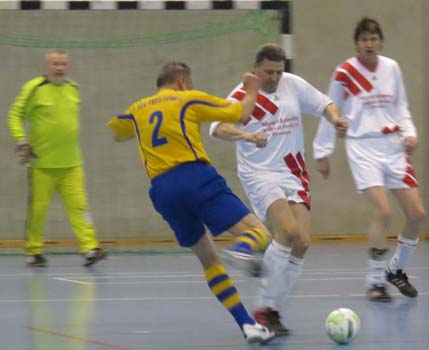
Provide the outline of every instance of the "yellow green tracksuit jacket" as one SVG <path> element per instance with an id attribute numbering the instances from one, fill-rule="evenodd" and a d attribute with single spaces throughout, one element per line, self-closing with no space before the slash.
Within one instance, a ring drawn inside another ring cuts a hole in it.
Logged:
<path id="1" fill-rule="evenodd" d="M 27 140 L 31 146 L 36 157 L 32 162 L 29 169 L 30 175 L 30 199 L 27 223 L 26 251 L 29 255 L 42 253 L 43 243 L 43 232 L 47 208 L 54 191 L 58 191 L 63 199 L 66 208 L 74 231 L 81 245 L 81 251 L 84 252 L 97 247 L 94 230 L 89 218 L 87 201 L 84 186 L 84 177 L 82 167 L 82 160 L 79 142 L 79 115 L 80 99 L 78 85 L 71 80 L 67 80 L 61 85 L 52 84 L 43 76 L 39 76 L 25 83 L 10 110 L 9 115 L 9 128 L 11 135 L 17 142 Z"/>

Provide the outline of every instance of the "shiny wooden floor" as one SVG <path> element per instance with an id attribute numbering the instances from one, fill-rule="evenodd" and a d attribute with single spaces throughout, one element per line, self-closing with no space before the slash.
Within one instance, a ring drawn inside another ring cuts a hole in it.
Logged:
<path id="1" fill-rule="evenodd" d="M 156 254 L 113 254 L 90 270 L 80 266 L 82 257 L 75 255 L 48 255 L 49 268 L 27 268 L 21 255 L 0 255 L 0 349 L 5 350 L 192 350 L 204 349 L 215 350 L 267 349 L 308 350 L 378 350 L 427 349 L 429 342 L 429 241 L 422 241 L 407 271 L 420 293 L 418 298 L 411 300 L 400 295 L 391 286 L 394 302 L 387 304 L 368 302 L 365 297 L 364 281 L 366 270 L 366 244 L 357 242 L 329 243 L 314 243 L 307 256 L 302 276 L 286 308 L 287 317 L 286 324 L 293 331 L 290 336 L 276 339 L 266 346 L 247 345 L 235 323 L 210 293 L 196 258 L 188 252 L 160 252 Z M 328 313 L 338 307 L 350 307 L 360 315 L 362 324 L 360 333 L 350 344 L 341 346 L 335 344 L 325 335 L 324 321 Z M 246 277 L 238 270 L 228 269 L 249 311 L 253 308 L 259 280 Z"/>

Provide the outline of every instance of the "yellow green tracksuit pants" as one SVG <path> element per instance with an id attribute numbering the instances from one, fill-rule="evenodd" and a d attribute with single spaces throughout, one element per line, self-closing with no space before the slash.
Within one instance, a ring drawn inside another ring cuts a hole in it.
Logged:
<path id="1" fill-rule="evenodd" d="M 26 226 L 26 236 L 25 251 L 27 255 L 41 254 L 43 250 L 43 237 L 47 211 L 52 197 L 55 191 L 59 193 L 66 209 L 72 228 L 79 242 L 81 254 L 99 246 L 95 236 L 95 231 L 91 221 L 84 185 L 84 176 L 82 166 L 67 168 L 28 168 L 29 174 L 29 193 L 28 210 Z"/>

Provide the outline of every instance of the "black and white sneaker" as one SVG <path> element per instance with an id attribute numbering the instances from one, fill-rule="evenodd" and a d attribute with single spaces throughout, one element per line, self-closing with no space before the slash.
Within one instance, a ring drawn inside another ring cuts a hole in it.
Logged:
<path id="1" fill-rule="evenodd" d="M 84 253 L 85 263 L 84 261 L 84 266 L 87 267 L 94 265 L 97 262 L 106 258 L 107 254 L 108 253 L 104 250 L 100 248 L 95 248 Z"/>
<path id="2" fill-rule="evenodd" d="M 397 287 L 401 294 L 408 297 L 413 298 L 417 297 L 418 293 L 418 292 L 414 286 L 410 284 L 407 274 L 405 273 L 401 270 L 397 270 L 396 274 L 393 273 L 388 270 L 386 272 L 386 280 L 390 283 Z"/>
<path id="3" fill-rule="evenodd" d="M 387 288 L 385 284 L 373 284 L 367 291 L 367 298 L 372 301 L 381 302 L 391 302 L 392 298 L 390 294 L 388 293 Z"/>
<path id="4" fill-rule="evenodd" d="M 27 256 L 26 265 L 29 267 L 46 267 L 47 265 L 47 259 L 41 254 L 34 254 L 36 255 L 31 255 Z"/>
<path id="5" fill-rule="evenodd" d="M 250 324 L 244 324 L 243 327 L 243 333 L 245 338 L 249 344 L 257 343 L 261 344 L 265 344 L 275 337 L 275 334 L 265 327 L 257 323 L 256 323 L 252 325 Z"/>

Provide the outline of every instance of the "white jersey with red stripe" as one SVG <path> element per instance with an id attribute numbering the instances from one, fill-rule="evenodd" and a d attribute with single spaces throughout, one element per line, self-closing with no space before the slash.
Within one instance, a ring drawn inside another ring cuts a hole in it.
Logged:
<path id="1" fill-rule="evenodd" d="M 299 162 L 304 159 L 304 144 L 302 118 L 302 113 L 308 113 L 320 117 L 327 105 L 331 102 L 329 98 L 303 79 L 293 74 L 283 73 L 275 92 L 269 94 L 261 90 L 257 97 L 256 105 L 250 120 L 246 125 L 238 124 L 237 127 L 248 132 L 256 132 L 261 131 L 266 133 L 268 142 L 266 147 L 258 148 L 254 144 L 242 140 L 237 142 L 237 151 L 238 173 L 258 170 L 281 172 L 291 172 L 291 167 L 286 164 L 288 157 L 292 156 Z M 229 95 L 227 99 L 235 101 L 240 100 L 244 97 L 243 84 L 240 83 Z M 299 152 L 301 157 L 296 158 Z"/>
<path id="2" fill-rule="evenodd" d="M 283 73 L 275 92 L 267 93 L 261 90 L 257 97 L 256 105 L 249 122 L 244 125 L 237 125 L 237 127 L 248 132 L 264 132 L 267 136 L 267 147 L 259 148 L 253 143 L 241 140 L 236 142 L 238 174 L 251 203 L 259 218 L 263 219 L 268 205 L 281 193 L 273 190 L 274 187 L 281 188 L 290 200 L 295 200 L 295 195 L 286 192 L 292 190 L 297 191 L 296 201 L 310 205 L 308 189 L 309 181 L 305 164 L 302 113 L 308 113 L 320 117 L 331 100 L 305 80 L 293 74 Z M 243 84 L 239 83 L 228 96 L 229 100 L 237 101 L 242 100 L 245 94 Z M 211 136 L 219 123 L 212 123 L 210 130 Z M 268 193 L 266 188 L 272 188 Z M 261 197 L 265 199 L 261 203 Z"/>
<path id="3" fill-rule="evenodd" d="M 329 96 L 340 109 L 349 122 L 347 137 L 352 138 L 381 137 L 388 134 L 399 132 L 403 137 L 410 136 L 416 136 L 416 129 L 413 123 L 409 109 L 401 71 L 396 61 L 383 56 L 379 56 L 376 68 L 372 71 L 364 66 L 357 57 L 350 58 L 336 69 L 331 80 L 329 91 Z M 324 120 L 321 120 L 313 143 L 315 159 L 326 157 L 333 153 L 335 141 L 335 130 L 332 125 Z"/>

